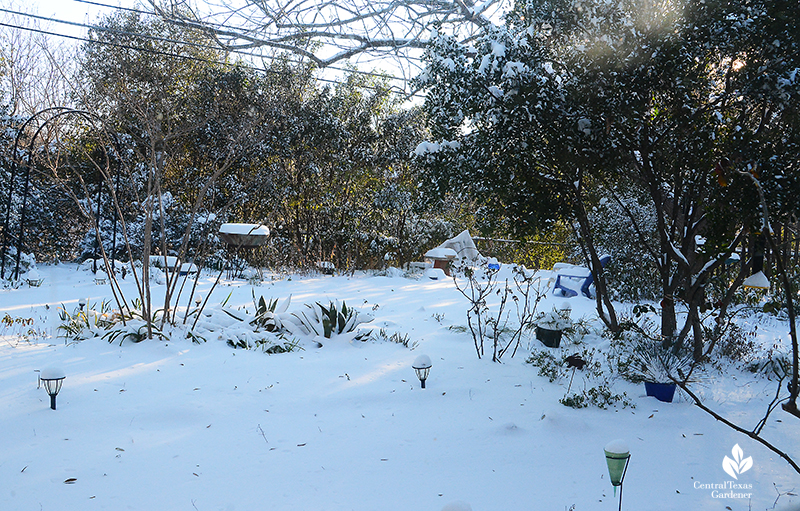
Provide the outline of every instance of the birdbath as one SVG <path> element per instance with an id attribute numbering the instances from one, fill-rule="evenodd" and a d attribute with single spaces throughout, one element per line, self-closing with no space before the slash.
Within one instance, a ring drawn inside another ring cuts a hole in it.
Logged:
<path id="1" fill-rule="evenodd" d="M 270 232 L 266 226 L 259 224 L 237 223 L 226 223 L 221 225 L 218 234 L 219 238 L 233 251 L 236 256 L 243 256 L 238 253 L 247 250 L 252 250 L 262 246 L 267 242 Z M 244 267 L 229 267 L 228 271 L 229 277 L 239 273 Z"/>
<path id="2" fill-rule="evenodd" d="M 225 243 L 234 248 L 253 248 L 261 246 L 265 244 L 268 238 L 270 231 L 266 226 L 259 224 L 235 223 L 225 223 L 220 226 L 219 233 L 219 238 Z"/>

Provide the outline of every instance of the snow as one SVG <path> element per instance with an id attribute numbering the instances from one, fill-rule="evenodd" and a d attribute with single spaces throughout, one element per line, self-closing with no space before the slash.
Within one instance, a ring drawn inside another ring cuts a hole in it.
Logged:
<path id="1" fill-rule="evenodd" d="M 523 75 L 528 71 L 527 67 L 524 63 L 520 62 L 508 62 L 504 65 L 503 72 L 503 78 L 511 78 Z"/>
<path id="2" fill-rule="evenodd" d="M 456 68 L 456 65 L 452 58 L 447 57 L 449 58 L 442 59 L 441 62 L 442 66 L 446 68 L 451 72 L 455 72 Z"/>
<path id="3" fill-rule="evenodd" d="M 152 255 L 148 258 L 151 265 L 159 267 L 173 267 L 177 264 L 178 258 L 173 256 Z"/>
<path id="4" fill-rule="evenodd" d="M 413 368 L 417 368 L 421 369 L 428 368 L 432 367 L 432 363 L 430 357 L 427 355 L 419 355 L 414 361 L 412 365 Z"/>
<path id="5" fill-rule="evenodd" d="M 424 271 L 424 278 L 431 280 L 438 280 L 443 281 L 449 279 L 445 273 L 441 268 L 429 268 Z"/>
<path id="6" fill-rule="evenodd" d="M 418 156 L 423 156 L 429 153 L 437 153 L 441 149 L 440 145 L 434 142 L 420 142 L 415 149 L 414 153 Z"/>
<path id="7" fill-rule="evenodd" d="M 450 248 L 442 247 L 437 247 L 427 251 L 424 255 L 425 258 L 436 259 L 440 260 L 449 259 L 454 259 L 457 257 L 457 253 L 454 249 Z"/>
<path id="8" fill-rule="evenodd" d="M 268 236 L 270 231 L 266 226 L 258 224 L 240 223 L 225 223 L 220 226 L 219 232 L 221 233 L 247 235 L 255 235 Z"/>
<path id="9" fill-rule="evenodd" d="M 622 439 L 611 440 L 605 447 L 604 450 L 609 453 L 616 454 L 626 454 L 630 452 L 630 450 L 626 441 Z"/>
<path id="10" fill-rule="evenodd" d="M 769 289 L 770 286 L 769 281 L 763 271 L 760 271 L 756 273 L 747 277 L 744 281 L 742 285 L 744 288 Z"/>
<path id="11" fill-rule="evenodd" d="M 476 261 L 481 259 L 481 255 L 478 251 L 474 242 L 468 230 L 464 230 L 456 236 L 445 241 L 438 247 L 431 250 L 445 250 L 447 257 L 460 257 L 465 258 L 470 261 Z M 433 257 L 426 254 L 426 257 Z"/>
<path id="12" fill-rule="evenodd" d="M 492 50 L 491 49 L 491 54 L 496 57 L 505 57 L 506 51 L 506 45 L 498 41 L 492 40 L 490 42 Z"/>
<path id="13" fill-rule="evenodd" d="M 773 452 L 711 418 L 679 394 L 670 405 L 645 396 L 643 386 L 613 381 L 613 392 L 626 392 L 637 408 L 575 409 L 561 405 L 568 381 L 552 383 L 524 361 L 531 350 L 546 350 L 528 338 L 517 356 L 498 363 L 478 358 L 466 324 L 466 302 L 449 277 L 440 281 L 363 273 L 330 277 L 266 273 L 260 285 L 224 279 L 209 297 L 209 306 L 239 310 L 245 319 L 253 315 L 253 295 L 280 299 L 280 308 L 291 295 L 290 314 L 311 303 L 340 300 L 375 318 L 364 328 L 408 335 L 412 349 L 390 341 L 326 339 L 320 349 L 307 342 L 298 351 L 274 355 L 228 347 L 223 331 L 199 345 L 183 338 L 115 344 L 98 337 L 74 343 L 58 336 L 59 308 L 77 309 L 79 297 L 92 296 L 87 309 L 111 298 L 110 290 L 73 264 L 39 266 L 42 286 L 0 289 L 0 316 L 25 319 L 26 323 L 0 322 L 0 509 L 53 511 L 194 509 L 199 510 L 442 510 L 617 509 L 603 450 L 612 438 L 624 438 L 633 455 L 625 479 L 625 508 L 655 511 L 681 509 L 771 509 L 780 493 L 776 509 L 798 509 L 797 474 Z M 774 383 L 730 367 L 726 373 L 712 373 L 696 389 L 715 409 L 749 428 L 755 425 L 774 395 Z M 752 484 L 752 500 L 717 498 L 694 484 L 728 481 L 722 462 L 737 443 L 754 464 L 740 475 L 736 484 Z M 793 454 L 800 451 L 796 419 L 777 410 L 763 429 L 770 441 Z M 61 366 L 67 375 L 53 411 L 46 393 L 37 386 L 37 370 Z M 776 319 L 758 324 L 760 342 L 786 343 L 785 324 Z M 411 367 L 421 351 L 430 354 L 433 367 L 423 391 Z M 573 318 L 597 322 L 593 301 L 579 297 L 570 300 Z M 213 284 L 212 274 L 202 274 L 197 291 L 206 298 Z M 549 294 L 539 306 L 544 312 L 564 301 Z M 606 339 L 590 335 L 589 346 L 601 350 L 609 348 Z M 120 281 L 129 298 L 135 295 L 131 278 Z M 571 387 L 586 385 L 584 374 L 577 372 Z"/>
<path id="14" fill-rule="evenodd" d="M 52 367 L 47 367 L 49 368 L 42 369 L 40 373 L 40 378 L 46 380 L 55 380 L 65 378 L 65 374 L 63 370 L 64 369 Z"/>

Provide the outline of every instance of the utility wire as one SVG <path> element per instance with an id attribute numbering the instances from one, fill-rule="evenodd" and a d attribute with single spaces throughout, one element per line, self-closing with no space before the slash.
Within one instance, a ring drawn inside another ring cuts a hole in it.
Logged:
<path id="1" fill-rule="evenodd" d="M 114 10 L 122 10 L 162 18 L 159 14 L 151 11 L 119 6 L 88 0 L 72 0 L 75 2 L 102 7 Z M 227 30 L 229 27 L 223 23 L 219 23 L 208 21 L 201 21 L 199 20 L 195 23 Z M 347 69 L 340 68 L 332 66 L 327 66 L 328 69 L 333 69 L 348 72 L 360 72 Z M 407 56 L 405 58 L 409 60 L 419 61 L 423 60 L 417 57 Z M 391 75 L 376 75 L 379 76 L 383 76 L 399 80 L 406 80 L 403 78 L 395 77 Z M 176 23 L 172 20 L 166 18 L 165 20 L 171 23 Z M 370 74 L 367 72 L 361 72 L 363 73 Z"/>
<path id="2" fill-rule="evenodd" d="M 0 7 L 0 12 L 5 12 L 9 14 L 31 18 L 44 21 L 69 25 L 82 28 L 147 39 L 159 42 L 167 42 L 216 51 L 223 51 L 253 58 L 265 58 L 264 56 L 239 50 L 225 50 L 219 47 L 192 42 L 174 40 L 148 35 L 116 30 L 100 26 L 58 19 L 51 17 L 38 15 L 16 11 Z M 332 66 L 328 66 L 327 69 L 349 73 L 406 82 L 405 78 L 387 74 L 347 69 Z M 136 9 L 119 7 L 83 0 L 73 0 L 79 2 L 114 9 L 123 10 L 158 17 L 155 13 Z M 50 35 L 75 39 L 77 37 L 54 33 Z M 86 41 L 86 39 L 76 39 Z M 296 61 L 293 63 L 302 63 Z"/>
<path id="3" fill-rule="evenodd" d="M 21 26 L 2 22 L 0 22 L 0 26 L 38 33 L 45 35 L 70 39 L 78 41 L 115 47 L 173 58 L 177 58 L 210 64 L 231 66 L 231 63 L 202 58 L 188 55 L 184 55 L 152 49 L 138 47 L 130 45 L 58 33 L 37 28 Z M 274 74 L 285 74 L 285 72 L 275 70 L 267 68 L 260 68 L 249 65 L 243 65 L 244 68 L 249 69 L 253 71 Z M 391 87 L 387 89 L 391 93 L 407 97 L 421 97 L 416 94 L 409 95 L 404 92 L 396 90 Z M 318 76 L 314 78 L 318 81 L 335 85 L 339 85 L 341 82 L 331 79 L 322 78 Z M 383 90 L 379 87 L 365 85 L 364 88 L 375 90 Z M 149 38 L 140 34 L 129 34 L 138 37 Z M 0 8 L 0 11 L 10 12 L 8 10 Z M 169 40 L 161 39 L 155 39 L 161 41 L 166 42 Z M 181 44 L 191 45 L 191 43 L 185 43 L 177 42 Z"/>

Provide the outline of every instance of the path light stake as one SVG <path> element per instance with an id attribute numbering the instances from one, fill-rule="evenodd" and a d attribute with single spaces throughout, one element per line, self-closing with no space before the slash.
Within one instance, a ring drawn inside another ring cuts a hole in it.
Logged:
<path id="1" fill-rule="evenodd" d="M 586 364 L 586 363 L 578 354 L 574 354 L 569 356 L 565 359 L 568 368 L 573 368 L 573 370 L 565 397 L 569 393 L 576 369 L 581 371 Z"/>
<path id="2" fill-rule="evenodd" d="M 80 298 L 78 303 L 80 308 L 81 313 L 87 304 L 88 302 L 88 298 Z"/>
<path id="3" fill-rule="evenodd" d="M 419 355 L 415 360 L 412 366 L 415 371 L 417 376 L 421 383 L 421 388 L 425 389 L 425 382 L 429 374 L 432 364 L 430 358 L 426 355 Z"/>
<path id="4" fill-rule="evenodd" d="M 56 368 L 48 368 L 41 371 L 40 376 L 41 383 L 42 383 L 51 400 L 51 409 L 56 410 L 56 397 L 62 386 L 63 381 L 65 378 L 65 374 L 63 370 Z"/>
<path id="5" fill-rule="evenodd" d="M 626 442 L 622 440 L 613 440 L 606 445 L 604 449 L 611 482 L 614 488 L 615 495 L 616 493 L 616 487 L 620 486 L 619 509 L 621 511 L 622 507 L 622 486 L 630 458 L 630 453 Z"/>

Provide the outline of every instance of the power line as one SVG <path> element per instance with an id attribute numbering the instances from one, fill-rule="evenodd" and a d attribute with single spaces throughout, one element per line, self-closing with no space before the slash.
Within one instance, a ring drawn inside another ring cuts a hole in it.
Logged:
<path id="1" fill-rule="evenodd" d="M 4 12 L 14 15 L 45 21 L 69 25 L 85 29 L 89 29 L 142 38 L 160 42 L 167 42 L 211 50 L 227 52 L 253 58 L 267 58 L 265 56 L 238 50 L 227 50 L 214 46 L 191 42 L 174 40 L 148 35 L 116 30 L 105 27 L 70 21 L 49 17 L 0 8 L 0 12 Z M 358 74 L 378 78 L 384 78 L 397 81 L 406 82 L 405 78 L 397 77 L 393 75 L 328 66 L 327 69 L 353 74 Z M 159 17 L 156 13 L 130 8 L 121 7 L 84 0 L 73 0 L 75 1 L 92 5 Z M 50 35 L 75 39 L 75 37 L 55 33 Z M 297 61 L 293 63 L 303 63 Z"/>
<path id="2" fill-rule="evenodd" d="M 195 56 L 179 54 L 118 43 L 59 33 L 32 27 L 27 27 L 1 22 L 0 26 L 38 33 L 45 35 L 64 38 L 78 41 L 115 47 L 173 58 L 177 58 L 211 64 L 228 66 L 232 63 L 202 58 Z M 260 68 L 249 65 L 242 66 L 253 71 L 275 74 L 287 74 L 284 72 L 266 68 Z M 126 33 L 130 35 L 163 42 L 173 42 L 190 46 L 194 44 L 185 42 L 166 40 L 140 34 Z M 407 97 L 422 97 L 416 94 L 409 95 L 404 92 L 392 89 L 390 86 L 387 90 L 392 93 Z M 335 85 L 342 83 L 335 80 L 318 77 L 314 80 Z M 38 16 L 30 15 L 31 17 L 45 19 L 70 24 L 80 24 Z M 379 87 L 365 85 L 364 88 L 375 90 L 383 90 Z M 9 10 L 0 8 L 1 11 L 19 14 Z"/>
<path id="3" fill-rule="evenodd" d="M 170 23 L 176 24 L 176 22 L 170 19 L 164 18 L 156 12 L 132 8 L 113 5 L 90 0 L 72 0 L 76 2 L 116 10 L 122 10 L 161 18 Z M 197 21 L 198 25 L 214 27 L 221 29 L 225 29 L 228 28 L 226 24 L 207 21 Z M 354 72 L 368 74 L 372 74 L 370 73 L 340 68 L 332 66 L 327 66 L 327 68 L 346 72 Z M 381 74 L 372 76 L 380 76 L 405 81 L 405 78 L 401 78 L 390 75 L 379 75 Z M 422 59 L 410 56 L 404 56 L 408 60 L 421 61 Z"/>

